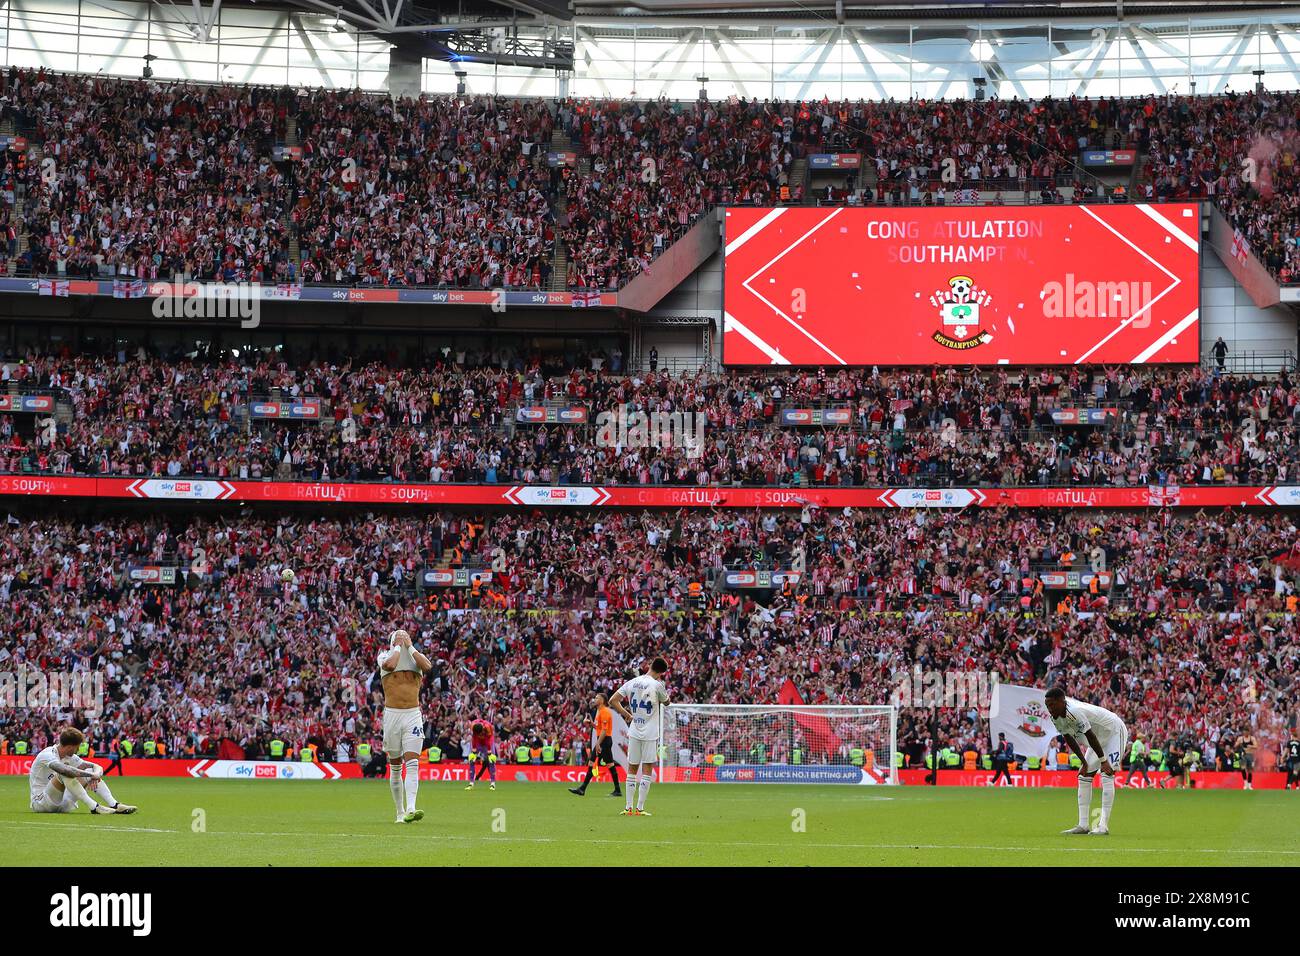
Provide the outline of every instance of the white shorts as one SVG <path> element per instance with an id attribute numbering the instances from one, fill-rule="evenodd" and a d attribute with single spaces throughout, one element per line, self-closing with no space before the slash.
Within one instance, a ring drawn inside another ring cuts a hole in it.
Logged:
<path id="1" fill-rule="evenodd" d="M 656 764 L 658 760 L 657 748 L 658 744 L 657 740 L 644 740 L 628 737 L 628 766 L 635 766 L 646 764 Z"/>
<path id="2" fill-rule="evenodd" d="M 1119 733 L 1106 738 L 1099 737 L 1099 741 L 1114 771 L 1118 773 L 1120 766 L 1120 759 L 1122 754 L 1127 752 L 1129 739 L 1128 731 L 1126 726 L 1122 725 Z M 1092 752 L 1091 746 L 1085 746 L 1085 755 L 1086 761 L 1084 772 L 1090 774 L 1096 773 L 1100 768 L 1101 761 L 1099 756 Z"/>
<path id="3" fill-rule="evenodd" d="M 69 813 L 75 811 L 78 806 L 78 798 L 69 790 L 56 787 L 55 780 L 51 779 L 47 784 L 43 793 L 37 795 L 31 802 L 31 809 L 38 813 Z"/>
<path id="4" fill-rule="evenodd" d="M 419 707 L 406 709 L 393 709 L 385 708 L 383 718 L 383 747 L 389 758 L 399 758 L 406 752 L 419 754 L 423 748 L 424 738 L 423 720 Z"/>

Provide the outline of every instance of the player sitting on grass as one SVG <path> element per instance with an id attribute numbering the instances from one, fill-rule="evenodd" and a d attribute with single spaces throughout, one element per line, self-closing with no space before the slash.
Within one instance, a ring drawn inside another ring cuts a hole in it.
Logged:
<path id="1" fill-rule="evenodd" d="M 423 818 L 424 812 L 416 808 L 418 789 L 418 755 L 423 748 L 424 728 L 419 703 L 419 692 L 423 674 L 431 670 L 432 665 L 424 655 L 414 649 L 410 635 L 404 630 L 395 630 L 391 636 L 389 649 L 380 653 L 379 664 L 384 694 L 383 745 L 388 758 L 390 788 L 396 808 L 396 823 L 413 823 Z M 403 785 L 403 767 L 405 767 L 405 781 Z"/>
<path id="2" fill-rule="evenodd" d="M 60 731 L 58 744 L 45 748 L 36 755 L 29 774 L 31 809 L 39 813 L 72 813 L 79 803 L 87 806 L 93 815 L 134 813 L 139 808 L 116 801 L 103 778 L 103 771 L 98 765 L 82 759 L 75 753 L 85 738 L 79 730 L 68 727 Z M 95 797 L 101 798 L 105 803 L 98 802 Z"/>
<path id="3" fill-rule="evenodd" d="M 644 808 L 657 757 L 657 747 L 660 736 L 662 706 L 669 701 L 663 678 L 668 666 L 662 657 L 655 657 L 651 664 L 650 671 L 624 683 L 610 700 L 610 706 L 621 715 L 629 725 L 628 766 L 625 790 L 626 803 L 623 815 L 650 815 Z"/>
<path id="4" fill-rule="evenodd" d="M 495 791 L 497 776 L 497 755 L 495 751 L 494 728 L 490 722 L 479 718 L 471 726 L 471 749 L 468 756 L 471 777 L 470 784 L 464 789 L 473 791 L 476 780 L 486 772 L 490 774 L 490 789 Z"/>
<path id="5" fill-rule="evenodd" d="M 1045 694 L 1045 703 L 1056 729 L 1083 764 L 1078 780 L 1078 824 L 1062 833 L 1105 835 L 1109 833 L 1108 825 L 1115 794 L 1115 774 L 1120 762 L 1120 756 L 1127 747 L 1128 729 L 1118 716 L 1103 708 L 1067 698 L 1062 687 L 1052 687 Z M 1102 795 L 1100 821 L 1095 828 L 1089 829 L 1090 807 L 1094 776 L 1100 768 L 1102 775 Z"/>

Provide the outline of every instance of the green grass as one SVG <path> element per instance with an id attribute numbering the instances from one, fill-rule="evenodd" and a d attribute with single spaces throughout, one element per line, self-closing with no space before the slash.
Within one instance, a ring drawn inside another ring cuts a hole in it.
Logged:
<path id="1" fill-rule="evenodd" d="M 26 778 L 0 777 L 0 863 L 37 866 L 74 858 L 80 863 L 112 865 L 313 865 L 596 865 L 615 852 L 623 865 L 977 865 L 1140 865 L 1149 866 L 1300 865 L 1300 793 L 1277 791 L 1119 791 L 1109 837 L 1065 837 L 1058 832 L 1076 819 L 1074 789 L 896 788 L 796 785 L 655 785 L 648 798 L 653 817 L 621 817 L 622 801 L 607 797 L 608 785 L 593 785 L 585 798 L 574 797 L 563 784 L 502 783 L 496 792 L 449 783 L 422 782 L 419 803 L 428 816 L 417 824 L 397 826 L 386 780 L 293 783 L 114 777 L 110 781 L 117 797 L 142 807 L 134 816 L 92 818 L 89 814 L 40 815 L 29 812 Z M 794 833 L 795 809 L 803 810 L 807 831 Z M 202 811 L 206 830 L 196 833 L 196 811 Z"/>

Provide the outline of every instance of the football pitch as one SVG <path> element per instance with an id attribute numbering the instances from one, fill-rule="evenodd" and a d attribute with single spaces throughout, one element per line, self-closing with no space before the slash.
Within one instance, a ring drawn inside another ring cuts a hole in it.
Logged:
<path id="1" fill-rule="evenodd" d="M 615 858 L 623 865 L 770 866 L 1167 866 L 1300 866 L 1300 792 L 1216 790 L 1184 791 L 1120 790 L 1107 837 L 1059 835 L 1076 821 L 1076 800 L 1073 788 L 1017 789 L 784 785 L 655 785 L 649 793 L 649 817 L 620 817 L 623 801 L 608 796 L 609 783 L 595 784 L 579 799 L 562 784 L 502 783 L 494 793 L 483 782 L 471 793 L 458 783 L 422 782 L 419 795 L 424 821 L 397 826 L 387 780 L 277 783 L 113 776 L 109 781 L 117 797 L 141 807 L 131 816 L 39 815 L 29 811 L 26 778 L 0 777 L 0 862 L 6 865 L 47 865 L 53 860 L 119 866 L 471 866 L 591 866 Z"/>

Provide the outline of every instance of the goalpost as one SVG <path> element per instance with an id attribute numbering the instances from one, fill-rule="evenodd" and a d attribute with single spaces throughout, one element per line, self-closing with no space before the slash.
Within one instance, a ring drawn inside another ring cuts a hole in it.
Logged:
<path id="1" fill-rule="evenodd" d="M 665 782 L 743 782 L 889 784 L 899 783 L 895 765 L 897 718 L 896 708 L 888 705 L 761 705 L 672 703 L 665 710 L 661 733 L 659 776 Z"/>

